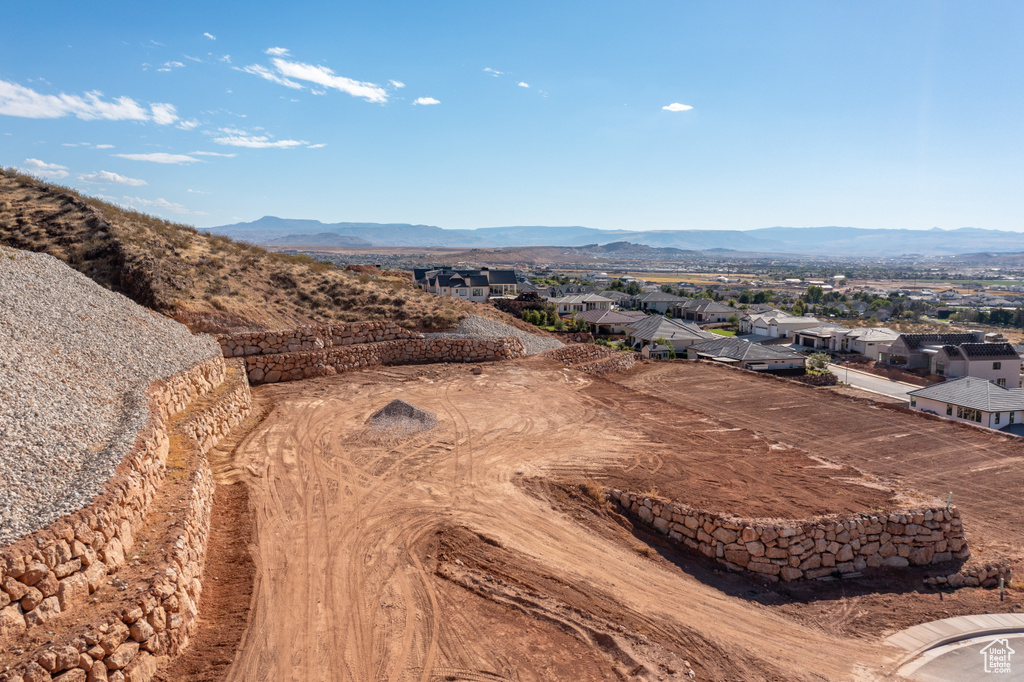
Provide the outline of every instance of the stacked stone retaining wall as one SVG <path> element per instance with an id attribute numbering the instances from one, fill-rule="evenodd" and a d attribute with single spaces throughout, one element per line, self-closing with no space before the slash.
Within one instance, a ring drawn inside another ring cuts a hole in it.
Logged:
<path id="1" fill-rule="evenodd" d="M 700 510 L 667 500 L 611 489 L 607 494 L 622 510 L 688 549 L 699 552 L 732 570 L 756 575 L 764 579 L 789 581 L 855 574 L 870 569 L 928 565 L 970 557 L 970 552 L 964 534 L 959 510 L 955 507 L 936 507 L 902 511 L 898 513 L 824 517 L 803 520 L 781 521 L 738 518 Z"/>
<path id="2" fill-rule="evenodd" d="M 400 339 L 422 338 L 421 334 L 407 330 L 389 321 L 367 321 L 342 324 L 304 327 L 286 330 L 215 335 L 225 357 L 234 357 L 298 352 Z"/>
<path id="3" fill-rule="evenodd" d="M 513 337 L 474 339 L 436 337 L 432 338 L 413 338 L 328 348 L 319 350 L 271 355 L 253 355 L 245 358 L 246 370 L 251 384 L 272 383 L 322 376 L 328 376 L 355 369 L 377 366 L 448 362 L 477 362 L 509 359 L 525 356 L 523 342 Z"/>
<path id="4" fill-rule="evenodd" d="M 633 367 L 639 361 L 636 353 L 629 351 L 617 351 L 604 346 L 585 344 L 576 344 L 546 352 L 545 356 L 557 360 L 564 365 L 595 376 L 600 376 L 625 371 Z"/>
<path id="5" fill-rule="evenodd" d="M 164 479 L 170 442 L 171 418 L 208 393 L 212 403 L 180 419 L 173 427 L 194 447 L 204 454 L 251 410 L 251 398 L 241 363 L 228 372 L 222 358 L 213 358 L 173 377 L 153 383 L 147 393 L 150 416 L 131 451 L 93 504 L 0 550 L 0 645 L 45 624 L 61 614 L 84 606 L 93 592 L 124 564 L 134 548 L 136 535 L 146 522 L 150 506 Z M 158 557 L 147 581 L 130 587 L 138 594 L 128 607 L 75 624 L 72 635 L 47 643 L 42 649 L 26 651 L 27 658 L 0 673 L 0 682 L 39 682 L 57 679 L 67 682 L 148 682 L 165 656 L 173 656 L 186 646 L 196 624 L 214 488 L 213 478 L 204 456 L 189 474 L 187 504 L 172 533 L 177 538 L 170 547 L 146 549 Z M 217 389 L 226 376 L 229 383 Z"/>

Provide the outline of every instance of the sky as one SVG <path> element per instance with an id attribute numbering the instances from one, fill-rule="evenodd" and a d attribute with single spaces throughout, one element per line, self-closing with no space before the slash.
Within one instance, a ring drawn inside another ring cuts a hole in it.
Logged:
<path id="1" fill-rule="evenodd" d="M 41 2 L 6 3 L 0 30 L 0 163 L 168 219 L 204 227 L 253 220 L 265 215 L 339 222 L 415 223 L 460 228 L 518 225 L 579 225 L 610 229 L 752 229 L 779 225 L 917 229 L 975 227 L 1024 231 L 1024 2 L 838 2 L 523 1 L 215 3 Z"/>

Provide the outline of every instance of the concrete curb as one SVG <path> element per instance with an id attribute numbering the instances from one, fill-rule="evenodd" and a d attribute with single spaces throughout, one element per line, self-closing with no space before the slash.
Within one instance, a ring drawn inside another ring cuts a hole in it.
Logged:
<path id="1" fill-rule="evenodd" d="M 902 667 L 927 651 L 962 640 L 993 635 L 1024 633 L 1024 613 L 1012 614 L 983 614 L 948 618 L 918 625 L 899 632 L 885 639 L 885 643 L 904 649 L 909 653 L 899 662 L 898 667 Z"/>

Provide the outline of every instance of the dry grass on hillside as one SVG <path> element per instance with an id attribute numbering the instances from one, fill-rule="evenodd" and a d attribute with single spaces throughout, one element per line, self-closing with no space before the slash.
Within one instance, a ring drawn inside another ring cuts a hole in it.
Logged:
<path id="1" fill-rule="evenodd" d="M 481 314 L 477 307 L 422 292 L 400 273 L 386 272 L 379 275 L 343 271 L 305 256 L 291 256 L 268 252 L 260 247 L 201 232 L 192 227 L 174 223 L 84 196 L 69 188 L 51 185 L 8 168 L 0 171 L 0 244 L 51 254 L 105 286 L 188 325 L 194 331 L 285 328 L 301 324 L 390 319 L 406 327 L 426 329 L 449 328 L 471 311 Z"/>

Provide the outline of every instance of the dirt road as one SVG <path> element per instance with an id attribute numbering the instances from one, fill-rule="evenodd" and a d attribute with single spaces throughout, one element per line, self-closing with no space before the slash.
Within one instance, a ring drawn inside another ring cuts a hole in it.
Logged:
<path id="1" fill-rule="evenodd" d="M 479 376 L 463 366 L 400 368 L 260 388 L 261 396 L 277 406 L 237 450 L 235 465 L 248 482 L 255 515 L 256 580 L 250 623 L 227 679 L 234 680 L 552 680 L 685 679 L 692 668 L 697 679 L 868 680 L 897 653 L 867 640 L 839 638 L 704 583 L 671 563 L 645 558 L 634 537 L 610 514 L 567 502 L 563 489 L 529 483 L 571 474 L 587 476 L 633 461 L 636 449 L 650 446 L 646 425 L 607 418 L 586 391 L 592 379 L 539 361 L 487 366 Z M 438 427 L 402 440 L 383 440 L 365 425 L 370 414 L 397 397 L 438 415 Z"/>

